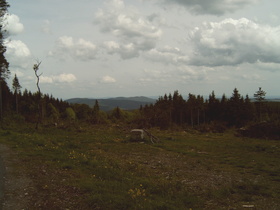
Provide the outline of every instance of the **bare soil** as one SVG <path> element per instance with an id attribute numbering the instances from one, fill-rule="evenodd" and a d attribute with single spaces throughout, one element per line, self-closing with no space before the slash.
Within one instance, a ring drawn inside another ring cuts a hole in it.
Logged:
<path id="1" fill-rule="evenodd" d="M 32 180 L 28 176 L 24 170 L 20 170 L 20 164 L 21 164 L 16 155 L 11 149 L 4 145 L 0 144 L 0 149 L 1 165 L 2 167 L 0 168 L 2 176 L 1 178 L 3 185 L 2 210 L 21 209 L 26 209 L 30 206 L 30 202 L 35 191 L 35 188 Z"/>
<path id="2" fill-rule="evenodd" d="M 0 177 L 3 184 L 0 200 L 2 204 L 0 202 L 0 209 L 4 210 L 45 209 L 84 209 L 80 202 L 83 194 L 76 188 L 67 186 L 67 176 L 69 177 L 67 171 L 55 170 L 50 171 L 44 164 L 36 164 L 28 162 L 21 158 L 11 149 L 7 145 L 0 144 L 0 160 L 1 162 L 0 167 L 3 177 Z"/>

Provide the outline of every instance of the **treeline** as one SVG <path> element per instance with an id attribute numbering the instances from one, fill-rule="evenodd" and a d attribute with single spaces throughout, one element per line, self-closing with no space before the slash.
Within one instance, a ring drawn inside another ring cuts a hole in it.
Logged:
<path id="1" fill-rule="evenodd" d="M 12 92 L 5 81 L 1 82 L 2 94 L 2 110 L 4 119 L 11 118 L 11 116 L 17 115 L 22 117 L 28 122 L 35 122 L 36 117 L 41 113 L 43 118 L 50 118 L 57 119 L 61 117 L 60 113 L 63 113 L 69 105 L 69 104 L 61 100 L 55 98 L 46 94 L 39 97 L 38 93 L 33 93 L 25 89 L 23 93 L 19 90 Z M 40 109 L 40 112 L 38 112 L 38 105 Z"/>
<path id="2" fill-rule="evenodd" d="M 55 98 L 51 95 L 47 94 L 41 94 L 40 96 L 38 92 L 33 93 L 25 89 L 22 93 L 20 90 L 20 84 L 15 74 L 13 85 L 13 91 L 11 91 L 9 87 L 5 81 L 1 82 L 2 94 L 2 108 L 3 118 L 0 123 L 4 124 L 8 121 L 13 119 L 20 120 L 30 123 L 37 123 L 39 118 L 39 124 L 46 125 L 54 124 L 58 125 L 63 124 L 66 122 L 73 122 L 82 121 L 86 123 L 93 124 L 104 124 L 112 122 L 116 122 L 120 121 L 125 122 L 133 115 L 133 112 L 126 112 L 117 107 L 109 112 L 105 112 L 100 110 L 98 101 L 96 101 L 94 107 L 91 107 L 85 104 L 70 104 L 64 100 Z"/>
<path id="3" fill-rule="evenodd" d="M 268 121 L 279 122 L 280 116 L 280 103 L 265 102 L 264 98 L 258 98 L 258 93 L 263 90 L 256 91 L 256 97 L 253 102 L 251 100 L 247 94 L 244 99 L 244 97 L 240 95 L 238 90 L 234 88 L 231 98 L 227 98 L 224 94 L 219 100 L 215 95 L 214 91 L 210 94 L 208 99 L 204 99 L 203 96 L 197 95 L 189 94 L 187 100 L 183 99 L 182 95 L 176 90 L 173 94 L 165 95 L 157 100 L 156 103 L 140 108 L 141 118 L 138 119 L 138 124 L 144 127 L 159 127 L 165 129 L 174 125 L 181 126 L 198 127 L 202 125 L 209 125 L 214 124 L 220 127 L 241 127 L 247 125 L 252 122 L 259 122 Z"/>
<path id="4" fill-rule="evenodd" d="M 91 107 L 85 104 L 72 104 L 47 94 L 32 93 L 31 91 L 25 90 L 21 93 L 19 82 L 15 75 L 13 86 L 12 92 L 5 81 L 1 83 L 2 95 L 2 110 L 4 118 L 0 123 L 5 124 L 8 120 L 13 118 L 22 122 L 36 123 L 39 118 L 40 125 L 50 125 L 61 126 L 68 122 L 79 124 L 81 122 L 89 124 L 124 124 L 129 127 L 134 128 L 145 128 L 158 127 L 161 129 L 168 129 L 176 127 L 185 128 L 193 128 L 205 132 L 222 132 L 231 127 L 239 128 L 244 127 L 240 131 L 242 135 L 265 138 L 270 137 L 280 139 L 280 102 L 269 102 L 265 101 L 263 92 L 260 88 L 252 101 L 247 94 L 244 98 L 235 87 L 231 96 L 228 99 L 224 94 L 221 99 L 216 97 L 213 90 L 207 99 L 200 95 L 189 94 L 186 100 L 177 90 L 172 94 L 162 96 L 153 104 L 147 105 L 138 109 L 140 110 L 128 111 L 122 110 L 118 107 L 108 112 L 100 111 L 98 100 L 96 100 L 95 105 Z"/>
<path id="5" fill-rule="evenodd" d="M 99 109 L 98 101 L 96 101 L 94 107 L 90 107 L 84 104 L 69 104 L 68 102 L 55 98 L 51 95 L 45 94 L 38 95 L 38 92 L 34 93 L 25 89 L 22 93 L 20 90 L 21 87 L 15 74 L 13 85 L 13 91 L 11 91 L 6 82 L 2 81 L 1 85 L 2 93 L 2 111 L 6 116 L 13 112 L 23 116 L 26 121 L 31 122 L 36 121 L 36 116 L 41 115 L 41 119 L 46 119 L 54 122 L 65 119 L 74 120 L 81 120 L 93 123 L 104 123 L 108 120 L 128 122 L 136 124 L 140 127 L 159 127 L 165 129 L 173 125 L 194 127 L 215 122 L 223 123 L 227 126 L 241 127 L 253 121 L 279 121 L 280 117 L 280 103 L 275 102 L 265 102 L 263 97 L 261 101 L 256 98 L 252 101 L 247 94 L 245 97 L 240 95 L 236 87 L 229 99 L 224 94 L 221 99 L 216 97 L 213 90 L 207 99 L 200 95 L 189 94 L 186 101 L 178 91 L 171 94 L 159 97 L 155 104 L 146 105 L 135 111 L 125 111 L 117 107 L 109 112 L 104 112 Z"/>

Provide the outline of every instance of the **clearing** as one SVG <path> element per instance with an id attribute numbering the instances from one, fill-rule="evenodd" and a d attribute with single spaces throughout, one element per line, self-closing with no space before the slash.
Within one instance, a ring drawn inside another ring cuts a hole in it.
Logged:
<path id="1" fill-rule="evenodd" d="M 129 142 L 129 131 L 118 126 L 101 126 L 78 128 L 64 126 L 63 128 L 45 128 L 36 132 L 31 128 L 18 128 L 14 131 L 0 130 L 0 154 L 7 169 L 5 176 L 5 195 L 3 209 L 8 209 L 9 205 L 15 205 L 16 209 L 179 209 L 240 209 L 245 208 L 268 209 L 280 209 L 280 141 L 243 138 L 235 136 L 233 130 L 223 134 L 207 133 L 199 133 L 192 130 L 184 131 L 161 131 L 154 129 L 149 131 L 161 140 L 160 143 L 153 144 L 149 142 Z"/>

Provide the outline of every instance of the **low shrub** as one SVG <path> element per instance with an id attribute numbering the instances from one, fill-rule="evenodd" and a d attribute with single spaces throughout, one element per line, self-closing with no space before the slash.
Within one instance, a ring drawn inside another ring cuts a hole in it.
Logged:
<path id="1" fill-rule="evenodd" d="M 238 133 L 242 135 L 243 136 L 253 138 L 260 138 L 271 139 L 280 140 L 280 123 L 278 122 L 259 122 L 261 123 L 256 123 L 247 127 L 243 128 L 240 129 Z"/>

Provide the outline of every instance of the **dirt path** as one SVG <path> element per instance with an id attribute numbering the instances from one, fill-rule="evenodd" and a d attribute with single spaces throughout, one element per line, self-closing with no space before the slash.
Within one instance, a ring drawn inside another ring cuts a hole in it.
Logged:
<path id="1" fill-rule="evenodd" d="M 26 209 L 30 210 L 34 209 L 70 209 L 68 210 L 77 209 L 85 209 L 81 203 L 79 203 L 82 196 L 81 192 L 74 187 L 65 185 L 66 179 L 69 178 L 69 174 L 60 170 L 50 170 L 43 164 L 33 163 L 21 158 L 11 149 L 7 145 L 0 144 L 0 197 L 0 210 L 22 210 Z M 2 198 L 1 195 L 1 180 L 2 182 Z"/>
<path id="2" fill-rule="evenodd" d="M 26 173 L 20 170 L 20 161 L 16 158 L 17 156 L 13 151 L 6 146 L 0 143 L 0 171 L 1 169 L 0 176 L 0 198 L 1 200 L 0 209 L 4 210 L 19 209 L 30 209 L 30 202 L 35 189 L 31 180 L 26 174 Z"/>
<path id="3" fill-rule="evenodd" d="M 0 155 L 0 209 L 2 209 L 3 198 L 4 194 L 4 182 L 5 172 L 5 168 L 3 164 L 3 161 Z"/>

